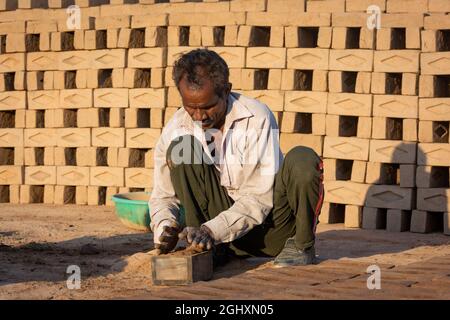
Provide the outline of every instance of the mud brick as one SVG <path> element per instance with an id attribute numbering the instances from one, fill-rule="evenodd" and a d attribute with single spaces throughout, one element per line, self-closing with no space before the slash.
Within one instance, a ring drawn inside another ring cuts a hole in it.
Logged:
<path id="1" fill-rule="evenodd" d="M 159 129 L 163 128 L 164 112 L 164 110 L 162 109 L 158 109 L 152 108 L 150 111 L 150 127 L 153 128 L 157 128 Z"/>
<path id="2" fill-rule="evenodd" d="M 0 35 L 5 35 L 11 32 L 11 30 L 14 30 L 16 32 L 26 32 L 26 21 L 7 21 L 9 22 L 3 21 L 5 22 L 0 23 Z"/>
<path id="3" fill-rule="evenodd" d="M 26 100 L 25 91 L 9 91 L 5 92 L 0 92 L 0 110 L 8 110 L 25 109 L 26 107 Z"/>
<path id="4" fill-rule="evenodd" d="M 15 52 L 24 52 L 26 51 L 25 42 L 25 33 L 9 33 L 6 38 L 6 52 L 10 53 Z"/>
<path id="5" fill-rule="evenodd" d="M 406 28 L 406 48 L 409 49 L 421 49 L 421 39 L 420 34 L 421 30 L 418 28 Z"/>
<path id="6" fill-rule="evenodd" d="M 332 28 L 330 27 L 320 27 L 319 30 L 317 42 L 317 47 L 322 48 L 327 48 L 329 49 L 331 45 L 332 35 Z"/>
<path id="7" fill-rule="evenodd" d="M 184 54 L 192 50 L 196 49 L 196 47 L 191 47 L 183 46 L 181 47 L 169 47 L 167 51 L 167 65 L 169 66 L 173 66 L 176 60 L 178 59 Z"/>
<path id="8" fill-rule="evenodd" d="M 95 29 L 99 30 L 103 30 L 115 28 L 129 28 L 131 24 L 131 17 L 127 15 L 123 15 L 125 16 L 104 17 L 96 18 L 95 21 Z"/>
<path id="9" fill-rule="evenodd" d="M 14 127 L 17 128 L 24 128 L 26 127 L 25 120 L 26 110 L 15 110 L 15 123 Z"/>
<path id="10" fill-rule="evenodd" d="M 374 208 L 365 206 L 363 210 L 363 228 L 366 229 L 384 229 L 385 227 L 386 226 L 382 226 L 386 223 L 386 211 L 380 208 Z M 368 190 L 371 191 L 370 187 Z"/>
<path id="11" fill-rule="evenodd" d="M 78 109 L 77 112 L 77 127 L 82 128 L 98 127 L 99 125 L 99 109 L 95 108 L 87 108 L 85 109 Z"/>
<path id="12" fill-rule="evenodd" d="M 68 90 L 61 90 L 60 95 L 59 108 L 89 108 L 93 106 L 92 99 L 92 89 L 70 89 Z"/>
<path id="13" fill-rule="evenodd" d="M 149 127 L 150 125 L 150 113 L 148 109 L 147 109 L 128 108 L 130 109 L 125 109 L 125 127 L 128 128 Z M 145 118 L 143 115 L 141 111 L 147 111 Z M 141 124 L 147 124 L 145 125 L 139 125 Z M 138 113 L 141 113 L 141 114 L 138 115 Z"/>
<path id="14" fill-rule="evenodd" d="M 23 167 L 21 166 L 17 166 L 3 165 L 5 166 L 0 166 L 0 185 L 22 184 L 23 182 Z"/>
<path id="15" fill-rule="evenodd" d="M 367 26 L 367 21 L 368 15 L 366 12 L 368 6 L 367 6 L 363 13 L 353 13 L 355 12 L 349 13 L 337 12 L 332 14 L 332 26 L 335 27 L 360 27 Z"/>
<path id="16" fill-rule="evenodd" d="M 168 45 L 170 45 L 177 46 L 182 45 L 180 46 L 188 44 L 192 46 L 199 45 L 206 47 L 215 45 L 214 36 L 214 29 L 213 27 L 203 26 L 199 28 L 198 27 L 194 26 L 189 28 L 189 39 L 188 43 L 184 42 L 184 43 L 177 41 L 183 39 L 183 34 L 178 34 L 177 37 L 176 41 L 174 41 L 174 43 Z M 200 35 L 196 34 L 198 31 L 198 29 L 200 29 Z M 198 41 L 200 37 L 200 44 Z M 191 40 L 191 38 L 195 38 Z"/>
<path id="17" fill-rule="evenodd" d="M 336 115 L 326 114 L 326 135 L 334 137 L 348 137 L 355 136 L 359 138 L 370 138 L 372 126 L 372 122 L 370 117 L 340 116 Z"/>
<path id="18" fill-rule="evenodd" d="M 89 186 L 89 173 L 90 175 L 89 167 L 71 166 L 56 166 L 56 176 L 57 184 L 61 186 Z"/>
<path id="19" fill-rule="evenodd" d="M 360 30 L 359 44 L 359 48 L 364 49 L 374 49 L 375 47 L 375 35 L 374 30 L 371 30 L 366 27 L 361 27 Z"/>
<path id="20" fill-rule="evenodd" d="M 373 127 L 377 129 L 372 132 L 372 138 L 377 139 L 397 140 L 412 141 L 417 141 L 417 119 L 408 119 L 377 117 L 373 117 Z"/>
<path id="21" fill-rule="evenodd" d="M 270 72 L 269 73 L 267 85 L 267 89 L 272 90 L 279 90 L 281 89 L 282 71 L 281 69 L 273 69 L 268 71 Z M 231 73 L 230 75 L 230 80 L 231 78 Z M 234 83 L 232 81 L 233 85 L 234 87 Z"/>
<path id="22" fill-rule="evenodd" d="M 18 0 L 18 7 L 21 8 L 27 9 L 36 8 L 46 8 L 48 7 L 48 3 L 47 0 Z"/>
<path id="23" fill-rule="evenodd" d="M 140 188 L 145 187 L 152 188 L 153 186 L 153 169 L 135 168 L 125 168 L 125 187 Z"/>
<path id="24" fill-rule="evenodd" d="M 262 48 L 254 47 L 252 48 L 247 48 L 246 67 L 253 68 L 285 68 L 286 62 L 286 48 Z"/>
<path id="25" fill-rule="evenodd" d="M 324 0 L 322 1 L 307 1 L 306 6 L 307 12 L 319 12 L 324 13 L 333 12 L 344 12 L 345 10 L 345 1 L 343 0 Z"/>
<path id="26" fill-rule="evenodd" d="M 4 129 L 0 128 L 0 147 L 20 147 L 24 146 L 24 130 L 22 129 Z"/>
<path id="27" fill-rule="evenodd" d="M 110 49 L 112 50 L 106 49 L 108 50 L 96 50 L 90 52 L 91 58 L 91 67 L 95 69 L 104 69 L 121 68 L 125 67 L 125 50 L 121 49 Z"/>
<path id="28" fill-rule="evenodd" d="M 126 129 L 126 146 L 129 148 L 154 148 L 162 130 L 157 129 L 145 128 L 139 128 L 137 129 Z"/>
<path id="29" fill-rule="evenodd" d="M 371 77 L 369 72 L 358 72 L 357 74 L 355 86 L 355 93 L 359 93 L 364 94 L 370 93 L 371 83 Z"/>
<path id="30" fill-rule="evenodd" d="M 411 213 L 410 211 L 394 209 L 390 209 L 388 210 L 387 211 L 387 217 L 386 230 L 392 232 L 400 232 L 409 231 L 411 223 Z"/>
<path id="31" fill-rule="evenodd" d="M 236 0 L 230 3 L 230 11 L 233 12 L 243 12 L 262 11 L 266 11 L 266 1 L 262 0 Z"/>
<path id="32" fill-rule="evenodd" d="M 91 50 L 95 50 L 96 48 L 96 39 L 97 31 L 95 30 L 87 30 L 85 31 L 84 32 L 84 49 Z"/>
<path id="33" fill-rule="evenodd" d="M 326 113 L 327 93 L 323 92 L 294 91 L 287 91 L 285 94 L 285 111 L 301 112 L 314 113 Z"/>
<path id="34" fill-rule="evenodd" d="M 415 163 L 416 157 L 416 143 L 412 142 L 408 142 L 387 140 L 370 140 L 370 161 L 377 162 L 392 163 L 411 164 Z"/>
<path id="35" fill-rule="evenodd" d="M 90 55 L 91 53 L 87 51 L 69 51 L 63 52 L 58 53 L 59 61 L 58 66 L 59 70 L 68 70 L 87 69 L 91 67 Z"/>
<path id="36" fill-rule="evenodd" d="M 53 70 L 58 69 L 59 65 L 58 63 L 59 53 L 53 52 L 33 52 L 27 54 L 27 71 L 42 70 Z"/>
<path id="37" fill-rule="evenodd" d="M 359 228 L 361 227 L 362 219 L 362 211 L 363 207 L 359 206 L 350 205 L 346 205 L 345 208 L 345 219 L 344 224 L 346 228 Z"/>
<path id="38" fill-rule="evenodd" d="M 118 152 L 119 148 L 114 147 L 111 147 L 107 148 L 107 162 L 108 166 L 117 167 L 119 166 L 118 161 Z"/>
<path id="39" fill-rule="evenodd" d="M 110 89 L 112 88 L 106 88 L 102 89 L 94 89 L 94 107 L 103 108 L 108 108 L 119 107 L 124 108 L 128 107 L 128 89 L 118 88 Z"/>
<path id="40" fill-rule="evenodd" d="M 446 121 L 450 121 L 450 102 L 449 98 L 432 98 L 428 99 L 419 99 L 419 116 L 420 120 Z"/>
<path id="41" fill-rule="evenodd" d="M 433 231 L 437 229 L 438 222 L 436 218 L 438 218 L 436 214 L 432 212 L 423 211 L 419 210 L 414 210 L 412 211 L 410 231 L 412 232 L 419 233 L 428 233 Z"/>
<path id="42" fill-rule="evenodd" d="M 131 19 L 131 28 L 140 28 L 156 26 L 163 26 L 167 25 L 168 20 L 167 18 L 167 14 L 151 14 L 147 15 L 140 15 L 132 16 Z"/>
<path id="43" fill-rule="evenodd" d="M 389 14 L 382 14 L 381 17 L 382 24 L 384 27 L 397 28 L 401 28 L 416 27 L 420 28 L 424 26 L 424 19 L 423 14 L 419 13 L 391 13 Z"/>
<path id="44" fill-rule="evenodd" d="M 27 72 L 26 77 L 27 89 L 30 90 L 39 90 L 43 89 L 44 75 L 44 73 L 42 72 Z"/>
<path id="45" fill-rule="evenodd" d="M 217 53 L 225 60 L 229 68 L 244 68 L 245 66 L 245 48 L 233 47 L 235 48 L 223 47 L 211 47 L 207 49 L 209 49 L 216 52 Z M 270 68 L 267 66 L 263 67 L 266 68 Z"/>
<path id="46" fill-rule="evenodd" d="M 287 133 L 282 133 L 280 136 L 280 145 L 281 151 L 285 154 L 294 147 L 299 145 L 306 146 L 312 148 L 319 156 L 322 155 L 323 136 L 317 136 L 308 134 L 294 133 L 289 134 Z"/>
<path id="47" fill-rule="evenodd" d="M 43 203 L 48 200 L 51 195 L 45 195 L 45 192 L 51 192 L 51 188 L 47 188 L 46 189 L 44 185 L 24 185 L 20 186 L 20 200 L 19 202 L 23 204 L 32 203 Z"/>
<path id="48" fill-rule="evenodd" d="M 169 87 L 168 89 L 167 106 L 170 107 L 178 107 L 182 105 L 182 102 L 181 97 L 176 87 Z"/>
<path id="49" fill-rule="evenodd" d="M 115 205 L 113 199 L 112 201 L 112 196 L 113 196 L 118 193 L 118 187 L 112 186 L 113 187 L 108 187 L 106 188 L 105 205 L 108 206 L 113 206 Z"/>
<path id="50" fill-rule="evenodd" d="M 359 116 L 371 116 L 371 110 L 372 96 L 367 94 L 339 93 L 329 93 L 327 103 L 327 113 L 332 114 L 344 115 Z"/>
<path id="51" fill-rule="evenodd" d="M 36 91 L 28 91 L 28 109 L 53 109 L 59 107 L 60 97 L 60 91 L 56 90 L 40 90 Z"/>
<path id="52" fill-rule="evenodd" d="M 413 118 L 418 118 L 418 97 L 414 96 L 385 95 L 374 95 L 373 110 L 373 115 L 375 116 L 384 117 Z"/>
<path id="53" fill-rule="evenodd" d="M 447 2 L 449 1 L 443 0 L 429 0 L 428 7 L 429 12 L 438 12 L 443 13 L 450 12 L 450 3 Z"/>
<path id="54" fill-rule="evenodd" d="M 359 206 L 364 205 L 365 196 L 367 192 L 367 190 L 370 186 L 365 184 L 357 183 L 349 181 L 324 181 L 325 195 L 325 201 L 333 203 L 343 204 L 347 204 Z"/>
<path id="55" fill-rule="evenodd" d="M 131 34 L 131 29 L 127 28 L 121 28 L 120 30 L 119 28 L 119 33 L 118 37 L 117 46 L 119 48 L 128 48 L 129 44 L 130 46 Z M 145 42 L 145 37 L 144 39 L 144 44 Z M 142 43 L 142 47 L 144 46 Z"/>
<path id="56" fill-rule="evenodd" d="M 398 186 L 373 185 L 368 189 L 365 203 L 367 206 L 380 208 L 399 209 L 410 210 L 413 208 L 415 201 L 413 190 L 415 189 L 410 188 L 402 188 Z"/>
<path id="57" fill-rule="evenodd" d="M 156 89 L 148 88 L 146 89 L 129 89 L 130 108 L 164 108 L 165 104 L 165 89 Z"/>
<path id="58" fill-rule="evenodd" d="M 124 128 L 92 128 L 92 146 L 103 147 L 125 147 L 125 133 Z"/>
<path id="59" fill-rule="evenodd" d="M 450 57 L 450 52 L 438 52 L 434 53 L 421 53 L 421 74 L 427 74 L 446 75 L 450 74 L 450 69 L 449 65 Z"/>
<path id="60" fill-rule="evenodd" d="M 44 77 L 43 88 L 45 90 L 49 90 L 54 89 L 54 72 L 52 71 L 46 71 L 42 73 L 44 73 Z"/>
<path id="61" fill-rule="evenodd" d="M 373 57 L 373 51 L 369 50 L 361 49 L 355 49 L 335 50 L 331 49 L 330 52 L 329 65 L 329 69 L 333 70 L 350 71 L 372 71 Z"/>
<path id="62" fill-rule="evenodd" d="M 389 50 L 387 51 L 375 51 L 374 58 L 374 71 L 379 72 L 418 72 L 419 68 L 419 51 L 411 50 Z"/>
<path id="63" fill-rule="evenodd" d="M 247 25 L 266 26 L 302 26 L 306 27 L 311 26 L 311 27 L 324 26 L 330 26 L 331 17 L 329 13 L 317 13 L 295 12 L 290 11 L 289 16 L 282 12 L 251 12 L 247 13 L 247 17 L 246 22 Z"/>
<path id="64" fill-rule="evenodd" d="M 449 183 L 449 167 L 422 166 L 418 166 L 417 169 L 416 176 L 417 186 L 420 188 L 435 188 L 448 187 Z"/>
<path id="65" fill-rule="evenodd" d="M 235 25 L 226 25 L 225 27 L 224 42 L 224 46 L 236 46 L 237 44 L 238 33 L 239 27 Z"/>
<path id="66" fill-rule="evenodd" d="M 333 181 L 337 180 L 342 181 L 346 181 L 350 180 L 356 182 L 364 183 L 366 171 L 366 161 L 349 160 L 329 159 L 324 159 L 324 179 Z"/>
<path id="67" fill-rule="evenodd" d="M 145 168 L 154 168 L 154 150 L 152 149 L 150 150 L 149 150 L 145 153 L 145 157 L 144 164 Z"/>
<path id="68" fill-rule="evenodd" d="M 421 33 L 421 51 L 424 52 L 433 52 L 437 51 L 438 45 L 437 35 L 437 31 L 435 30 L 422 30 Z"/>
<path id="69" fill-rule="evenodd" d="M 369 148 L 369 140 L 350 137 L 325 137 L 324 146 L 324 157 L 343 159 L 356 160 L 368 160 Z"/>
<path id="70" fill-rule="evenodd" d="M 444 219 L 444 231 L 443 229 L 444 234 L 449 235 L 450 235 L 450 214 L 449 212 L 445 212 L 443 213 Z"/>
<path id="71" fill-rule="evenodd" d="M 254 90 L 252 91 L 248 91 L 242 92 L 246 95 L 252 98 L 256 99 L 265 104 L 274 112 L 283 110 L 284 98 L 283 93 L 282 91 L 274 90 Z M 238 92 L 240 91 L 235 91 Z"/>
<path id="72" fill-rule="evenodd" d="M 107 32 L 106 37 L 107 44 L 106 47 L 109 49 L 113 49 L 117 48 L 118 42 L 119 33 L 119 29 L 109 29 L 105 31 Z"/>
<path id="73" fill-rule="evenodd" d="M 61 128 L 56 130 L 57 142 L 57 146 L 64 147 L 85 147 L 90 146 L 90 128 Z"/>
<path id="74" fill-rule="evenodd" d="M 112 128 L 123 127 L 124 125 L 124 118 L 125 120 L 124 111 L 126 109 L 122 108 L 113 108 L 109 110 L 109 126 Z"/>
<path id="75" fill-rule="evenodd" d="M 386 8 L 386 12 L 391 13 L 426 13 L 428 10 L 428 1 L 426 0 L 387 0 Z"/>
<path id="76" fill-rule="evenodd" d="M 436 96 L 437 88 L 435 81 L 435 76 L 431 75 L 420 75 L 419 78 L 419 97 L 434 97 Z"/>
<path id="77" fill-rule="evenodd" d="M 76 162 L 77 166 L 82 166 L 80 167 L 89 166 L 96 166 L 97 164 L 97 148 L 93 147 L 78 147 L 80 148 L 76 148 Z"/>
<path id="78" fill-rule="evenodd" d="M 334 29 L 333 27 L 332 43 L 331 47 L 334 49 L 346 49 L 347 47 L 347 32 L 348 28 L 344 27 L 335 27 Z"/>
<path id="79" fill-rule="evenodd" d="M 418 79 L 417 74 L 411 73 L 403 73 L 402 78 L 402 86 L 401 91 L 402 95 L 417 95 L 418 81 Z"/>
<path id="80" fill-rule="evenodd" d="M 12 53 L 10 54 L 4 54 L 0 55 L 0 72 L 2 73 L 11 72 L 15 72 L 23 70 L 25 70 L 25 54 L 23 53 Z"/>
<path id="81" fill-rule="evenodd" d="M 153 68 L 151 70 L 151 74 L 150 78 L 151 85 L 149 85 L 153 88 L 163 88 L 165 85 L 165 68 Z"/>
<path id="82" fill-rule="evenodd" d="M 378 94 L 385 94 L 386 92 L 386 85 L 387 73 L 377 72 L 373 72 L 371 78 L 371 93 Z"/>
<path id="83" fill-rule="evenodd" d="M 87 194 L 88 198 L 87 201 L 88 205 L 101 205 L 103 201 L 102 200 L 104 199 L 101 199 L 100 194 L 101 192 L 103 195 L 103 191 L 99 191 L 104 189 L 103 187 L 93 186 L 88 186 L 87 189 Z"/>
<path id="84" fill-rule="evenodd" d="M 54 150 L 54 161 L 56 166 L 64 166 L 67 164 L 66 161 L 66 154 L 65 152 L 66 148 L 60 147 L 55 147 Z"/>
<path id="85" fill-rule="evenodd" d="M 418 146 L 420 152 L 418 152 L 418 157 L 417 164 L 420 165 L 443 166 L 450 166 L 450 160 L 448 156 L 450 149 L 450 145 L 447 143 L 419 143 Z"/>
<path id="86" fill-rule="evenodd" d="M 148 68 L 161 67 L 165 67 L 166 55 L 166 50 L 163 48 L 147 48 L 143 49 L 128 49 L 128 67 L 135 68 Z"/>
<path id="87" fill-rule="evenodd" d="M 30 185 L 56 185 L 56 166 L 26 166 L 25 169 L 25 184 Z"/>
<path id="88" fill-rule="evenodd" d="M 245 13 L 243 12 L 239 13 L 235 12 L 221 12 L 220 15 L 212 15 L 205 12 L 193 12 L 189 13 L 171 13 L 169 17 L 169 25 L 174 26 L 197 25 L 209 26 L 226 25 L 244 25 L 246 22 Z M 247 24 L 250 24 L 247 20 Z"/>
<path id="89" fill-rule="evenodd" d="M 89 167 L 90 173 L 90 185 L 95 186 L 124 186 L 124 168 L 102 167 Z"/>
<path id="90" fill-rule="evenodd" d="M 328 70 L 329 61 L 328 60 L 329 50 L 325 49 L 311 48 L 313 49 L 305 48 L 300 48 L 296 49 L 287 49 L 287 67 L 292 69 L 317 70 Z"/>
<path id="91" fill-rule="evenodd" d="M 54 89 L 64 89 L 65 87 L 65 72 L 63 71 L 53 71 L 53 85 Z"/>

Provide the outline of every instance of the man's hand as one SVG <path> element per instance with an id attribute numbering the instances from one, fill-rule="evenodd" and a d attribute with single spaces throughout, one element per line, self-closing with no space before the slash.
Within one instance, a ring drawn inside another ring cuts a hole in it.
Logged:
<path id="1" fill-rule="evenodd" d="M 175 247 L 178 241 L 178 234 L 180 231 L 180 227 L 177 223 L 173 222 L 170 226 L 165 226 L 163 227 L 163 231 L 159 238 L 160 243 L 155 243 L 155 249 L 159 250 L 158 251 L 158 254 L 165 254 L 173 250 Z"/>
<path id="2" fill-rule="evenodd" d="M 202 225 L 201 227 L 186 227 L 179 235 L 179 239 L 186 239 L 189 244 L 195 249 L 200 249 L 200 251 L 211 250 L 214 245 L 214 239 L 211 231 L 207 226 Z"/>

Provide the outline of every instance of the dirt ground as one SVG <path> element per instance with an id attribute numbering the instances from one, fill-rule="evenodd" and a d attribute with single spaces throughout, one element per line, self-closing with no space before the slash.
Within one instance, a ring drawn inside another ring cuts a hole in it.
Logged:
<path id="1" fill-rule="evenodd" d="M 275 268 L 271 259 L 258 259 L 236 260 L 216 270 L 213 280 L 182 287 L 155 287 L 150 284 L 149 253 L 153 248 L 152 234 L 128 229 L 116 218 L 113 208 L 104 206 L 92 207 L 71 205 L 55 206 L 38 204 L 24 205 L 0 204 L 0 299 L 99 299 L 122 298 L 165 299 L 171 298 L 192 299 L 230 298 L 244 299 L 361 298 L 395 299 L 399 298 L 450 299 L 450 237 L 440 234 L 391 233 L 381 230 L 373 231 L 354 229 L 345 229 L 342 224 L 328 225 L 319 225 L 316 249 L 319 263 L 313 266 L 286 268 Z M 382 273 L 382 290 L 368 290 L 366 285 L 367 277 L 366 268 L 374 264 L 380 266 Z M 68 265 L 78 265 L 81 269 L 81 290 L 69 290 L 65 282 L 70 274 L 66 273 Z"/>

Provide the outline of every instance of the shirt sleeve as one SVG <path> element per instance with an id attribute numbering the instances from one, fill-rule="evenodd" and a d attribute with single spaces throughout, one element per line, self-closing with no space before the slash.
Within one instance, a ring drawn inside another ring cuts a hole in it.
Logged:
<path id="1" fill-rule="evenodd" d="M 245 235 L 255 226 L 263 223 L 273 206 L 273 193 L 274 179 L 282 158 L 281 152 L 279 146 L 279 131 L 273 115 L 270 111 L 269 115 L 253 134 L 246 136 L 253 137 L 248 139 L 245 147 L 243 164 L 236 164 L 243 167 L 238 171 L 243 174 L 243 182 L 236 191 L 236 198 L 234 204 L 229 209 L 222 212 L 213 219 L 204 224 L 212 231 L 216 243 L 230 242 Z"/>
<path id="2" fill-rule="evenodd" d="M 175 195 L 175 192 L 171 182 L 169 169 L 166 162 L 167 140 L 163 132 L 155 148 L 154 160 L 153 189 L 149 200 L 150 226 L 154 234 L 154 243 L 160 243 L 158 239 L 163 230 L 163 227 L 177 221 L 179 215 L 180 203 L 178 199 Z"/>

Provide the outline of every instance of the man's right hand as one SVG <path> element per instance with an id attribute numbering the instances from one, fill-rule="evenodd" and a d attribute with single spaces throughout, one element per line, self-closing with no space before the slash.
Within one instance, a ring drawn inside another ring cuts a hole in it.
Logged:
<path id="1" fill-rule="evenodd" d="M 178 241 L 178 234 L 180 231 L 180 227 L 177 223 L 173 223 L 169 226 L 165 226 L 163 227 L 163 231 L 159 238 L 160 243 L 155 243 L 155 248 L 159 251 L 156 253 L 161 254 L 165 254 L 173 250 L 175 247 Z"/>

